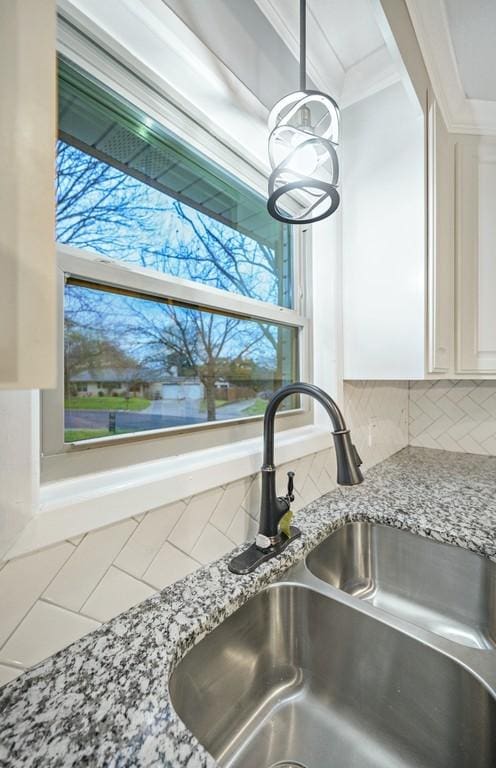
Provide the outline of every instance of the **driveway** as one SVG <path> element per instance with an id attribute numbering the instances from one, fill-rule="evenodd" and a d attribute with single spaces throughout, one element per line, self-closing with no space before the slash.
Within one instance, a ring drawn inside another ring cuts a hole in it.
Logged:
<path id="1" fill-rule="evenodd" d="M 206 421 L 206 414 L 200 410 L 200 400 L 176 399 L 177 400 L 170 399 L 168 400 L 158 400 L 152 401 L 148 407 L 140 413 L 147 414 L 188 418 L 193 418 L 200 421 Z"/>
<path id="2" fill-rule="evenodd" d="M 217 420 L 221 420 L 239 418 L 248 415 L 243 411 L 255 403 L 255 399 L 251 399 L 230 403 L 217 407 L 216 412 Z"/>

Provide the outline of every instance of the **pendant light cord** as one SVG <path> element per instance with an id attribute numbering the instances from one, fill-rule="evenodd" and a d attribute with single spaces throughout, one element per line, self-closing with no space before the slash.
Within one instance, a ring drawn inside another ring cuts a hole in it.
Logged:
<path id="1" fill-rule="evenodd" d="M 300 59 L 299 63 L 300 81 L 300 90 L 302 91 L 306 90 L 306 0 L 300 0 L 300 14 L 299 12 L 300 20 Z"/>

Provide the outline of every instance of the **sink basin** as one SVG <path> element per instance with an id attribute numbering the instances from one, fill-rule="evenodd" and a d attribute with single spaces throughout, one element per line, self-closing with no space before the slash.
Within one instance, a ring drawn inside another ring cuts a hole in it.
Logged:
<path id="1" fill-rule="evenodd" d="M 172 703 L 178 715 L 219 764 L 231 768 L 449 768 L 488 768 L 496 763 L 496 701 L 479 679 L 451 657 L 350 606 L 308 588 L 290 583 L 275 584 L 255 596 L 192 649 L 176 667 L 169 682 Z"/>
<path id="2" fill-rule="evenodd" d="M 306 564 L 312 574 L 328 584 L 364 600 L 385 611 L 450 640 L 472 648 L 494 649 L 496 645 L 496 565 L 487 559 L 459 547 L 443 544 L 395 528 L 363 522 L 348 523 L 332 534 L 308 555 Z"/>

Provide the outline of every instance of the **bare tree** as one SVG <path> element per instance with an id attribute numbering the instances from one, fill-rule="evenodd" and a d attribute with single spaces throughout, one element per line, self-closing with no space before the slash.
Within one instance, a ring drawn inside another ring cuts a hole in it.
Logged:
<path id="1" fill-rule="evenodd" d="M 192 374 L 198 377 L 204 387 L 208 421 L 216 419 L 216 384 L 225 365 L 226 355 L 233 362 L 240 361 L 252 351 L 263 339 L 263 333 L 258 323 L 247 329 L 245 321 L 192 309 L 161 304 L 155 307 L 155 311 L 151 314 L 145 309 L 134 306 L 129 313 L 130 322 L 126 330 L 141 339 L 143 363 L 152 368 L 166 366 L 172 355 L 182 360 Z"/>
<path id="2" fill-rule="evenodd" d="M 152 215 L 156 210 L 144 193 L 146 187 L 132 177 L 64 142 L 59 140 L 57 147 L 57 164 L 56 187 L 57 221 L 56 237 L 59 242 L 109 255 L 119 253 L 124 259 L 136 250 L 136 244 L 132 236 L 137 230 L 143 232 L 143 244 L 146 240 L 146 234 L 153 230 Z"/>
<path id="3" fill-rule="evenodd" d="M 135 260 L 146 266 L 261 300 L 282 301 L 281 253 L 209 217 L 168 198 L 115 168 L 63 142 L 59 142 L 57 174 L 57 236 L 59 241 L 128 260 Z M 190 370 L 204 384 L 208 420 L 216 419 L 215 388 L 226 358 L 240 362 L 267 342 L 276 355 L 275 378 L 281 378 L 281 342 L 278 328 L 267 323 L 248 321 L 192 309 L 155 304 L 152 311 L 150 303 L 132 298 L 127 300 L 125 317 L 114 317 L 114 303 L 100 292 L 79 289 L 65 316 L 71 324 L 72 339 L 79 350 L 86 350 L 89 361 L 94 359 L 96 346 L 82 343 L 81 334 L 89 341 L 98 333 L 117 347 L 122 344 L 127 358 L 132 345 L 142 365 L 168 368 L 172 357 L 185 362 Z M 172 230 L 162 242 L 157 242 L 161 230 L 157 216 L 159 210 L 162 223 L 166 214 Z"/>

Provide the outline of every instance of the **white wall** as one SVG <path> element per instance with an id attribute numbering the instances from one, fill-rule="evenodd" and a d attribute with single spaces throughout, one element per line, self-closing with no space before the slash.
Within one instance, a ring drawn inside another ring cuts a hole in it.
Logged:
<path id="1" fill-rule="evenodd" d="M 33 517 L 38 506 L 40 472 L 39 431 L 39 392 L 34 390 L 0 391 L 0 560 Z"/>
<path id="2" fill-rule="evenodd" d="M 424 220 L 424 117 L 419 107 L 406 92 L 402 84 L 398 83 L 343 111 L 342 118 L 343 267 L 344 379 L 410 379 L 422 377 L 424 372 L 425 225 Z"/>

